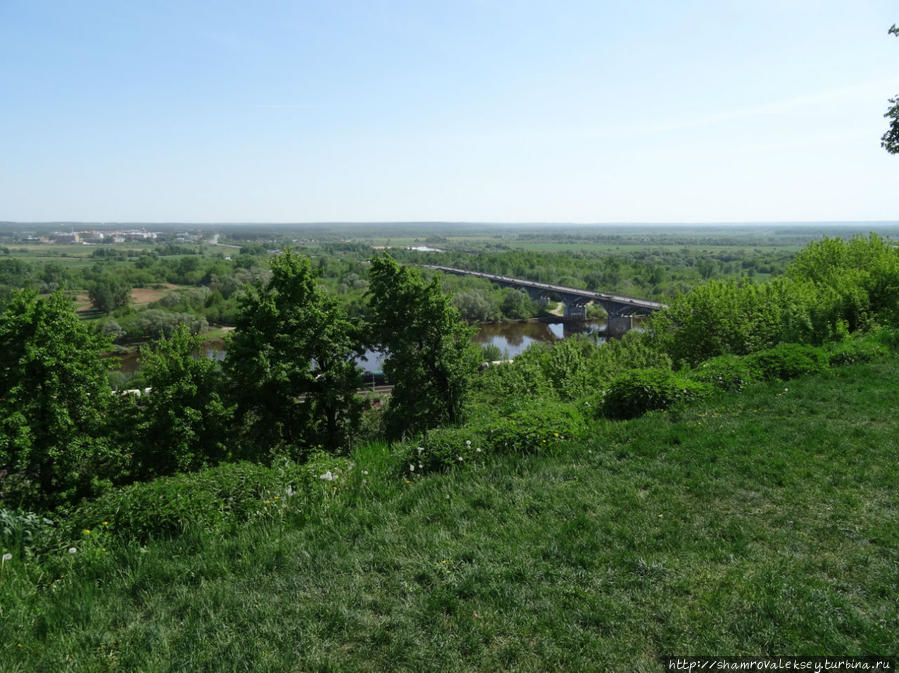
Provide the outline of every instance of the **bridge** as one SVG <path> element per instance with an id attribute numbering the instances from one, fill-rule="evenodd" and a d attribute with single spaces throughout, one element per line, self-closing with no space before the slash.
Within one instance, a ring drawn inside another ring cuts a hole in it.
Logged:
<path id="1" fill-rule="evenodd" d="M 502 286 L 525 290 L 534 301 L 551 295 L 559 297 L 564 304 L 564 320 L 582 320 L 586 318 L 586 305 L 591 302 L 601 305 L 608 314 L 607 331 L 613 334 L 620 334 L 632 328 L 632 319 L 634 315 L 645 315 L 666 308 L 665 304 L 648 300 L 550 284 L 498 275 L 435 265 L 423 265 L 424 267 L 452 274 L 473 276 L 485 279 Z"/>

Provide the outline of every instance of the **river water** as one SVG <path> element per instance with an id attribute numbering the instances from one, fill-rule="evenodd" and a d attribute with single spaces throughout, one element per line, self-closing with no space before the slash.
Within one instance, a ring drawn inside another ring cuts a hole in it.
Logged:
<path id="1" fill-rule="evenodd" d="M 564 323 L 561 320 L 557 322 L 511 322 L 480 325 L 473 339 L 477 344 L 492 344 L 499 348 L 505 359 L 512 359 L 536 342 L 553 342 L 578 334 L 592 335 L 598 342 L 606 341 L 605 329 L 606 325 L 605 321 L 590 320 Z M 358 362 L 364 371 L 381 371 L 383 358 L 381 353 L 373 351 L 367 351 Z M 130 353 L 120 357 L 120 370 L 126 373 L 134 373 L 139 367 L 139 357 L 137 353 Z M 206 357 L 223 360 L 226 352 L 224 341 L 214 341 L 206 343 Z"/>

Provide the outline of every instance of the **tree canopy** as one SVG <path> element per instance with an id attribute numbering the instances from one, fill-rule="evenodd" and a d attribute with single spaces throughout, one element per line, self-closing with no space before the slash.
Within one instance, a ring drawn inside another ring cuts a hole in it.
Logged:
<path id="1" fill-rule="evenodd" d="M 891 106 L 885 114 L 884 117 L 890 120 L 888 131 L 881 137 L 881 144 L 884 149 L 891 154 L 895 154 L 899 153 L 899 96 L 889 99 Z M 899 36 L 899 26 L 894 24 L 889 30 L 889 34 Z"/>
<path id="2" fill-rule="evenodd" d="M 361 412 L 361 402 L 355 394 L 361 377 L 353 358 L 360 348 L 356 329 L 347 319 L 342 309 L 318 287 L 308 259 L 295 255 L 289 249 L 271 262 L 272 276 L 267 283 L 256 282 L 241 299 L 235 330 L 230 339 L 224 368 L 230 379 L 239 422 L 248 438 L 247 446 L 264 446 L 274 453 L 302 454 L 317 447 L 333 450 L 346 447 Z"/>
<path id="3" fill-rule="evenodd" d="M 380 256 L 372 260 L 370 272 L 370 303 L 372 318 L 370 328 L 374 345 L 386 352 L 385 375 L 395 385 L 385 415 L 385 428 L 388 438 L 395 439 L 446 423 L 457 423 L 462 419 L 463 404 L 479 360 L 478 350 L 471 342 L 471 330 L 461 320 L 459 311 L 442 291 L 437 279 L 425 283 L 418 269 L 400 265 L 390 257 Z"/>
<path id="4" fill-rule="evenodd" d="M 73 499 L 88 492 L 91 484 L 106 471 L 102 465 L 117 458 L 107 448 L 102 429 L 111 395 L 104 362 L 99 356 L 108 348 L 108 343 L 79 320 L 70 302 L 59 292 L 41 299 L 32 290 L 14 293 L 0 317 L 0 489 L 9 500 L 9 490 L 18 491 L 24 501 L 43 500 L 47 502 Z"/>

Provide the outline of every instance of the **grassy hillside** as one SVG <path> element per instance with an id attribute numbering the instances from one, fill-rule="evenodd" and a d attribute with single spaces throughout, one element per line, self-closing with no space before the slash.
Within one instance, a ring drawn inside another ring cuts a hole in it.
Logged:
<path id="1" fill-rule="evenodd" d="M 199 531 L 172 541 L 67 555 L 55 564 L 6 563 L 0 576 L 0 669 L 24 671 L 93 670 L 332 671 L 662 670 L 657 658 L 665 654 L 899 654 L 899 496 L 899 362 L 891 359 L 836 369 L 822 376 L 754 387 L 672 413 L 654 413 L 629 422 L 600 422 L 590 440 L 553 455 L 496 458 L 488 465 L 406 480 L 386 448 L 373 445 L 357 452 L 356 483 L 313 512 L 302 527 L 271 523 L 247 527 L 225 540 Z"/>

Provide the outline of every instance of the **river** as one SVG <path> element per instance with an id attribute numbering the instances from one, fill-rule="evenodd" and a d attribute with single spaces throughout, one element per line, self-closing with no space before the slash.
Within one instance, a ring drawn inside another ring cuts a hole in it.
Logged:
<path id="1" fill-rule="evenodd" d="M 590 334 L 599 342 L 606 341 L 605 329 L 606 325 L 605 321 L 593 320 L 563 323 L 560 319 L 558 322 L 510 322 L 479 325 L 473 341 L 480 344 L 492 344 L 499 348 L 505 359 L 512 359 L 536 342 L 552 342 L 567 338 L 575 334 Z M 380 352 L 368 351 L 358 361 L 364 371 L 381 371 L 383 358 Z M 134 373 L 139 367 L 139 354 L 135 352 L 120 356 L 120 370 L 126 373 Z M 226 352 L 224 341 L 213 341 L 205 343 L 206 357 L 223 360 Z"/>

